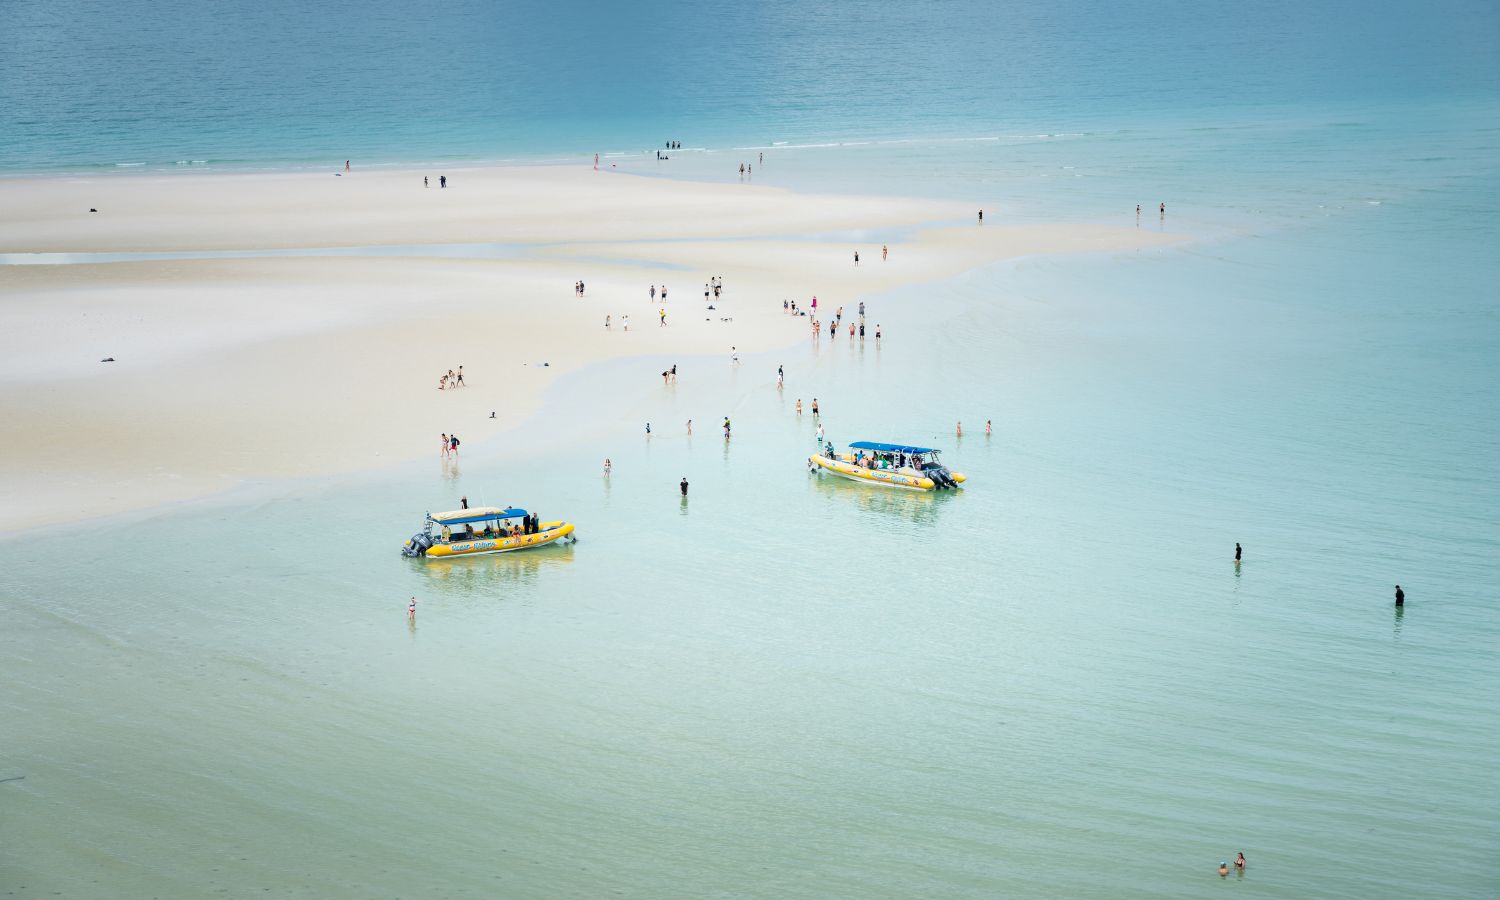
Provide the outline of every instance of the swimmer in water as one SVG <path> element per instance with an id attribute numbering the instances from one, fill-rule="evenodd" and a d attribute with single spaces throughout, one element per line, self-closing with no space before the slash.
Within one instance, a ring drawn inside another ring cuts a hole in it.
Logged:
<path id="1" fill-rule="evenodd" d="M 1222 877 L 1227 877 L 1229 870 L 1227 863 L 1222 861 L 1218 869 L 1218 874 Z"/>
<path id="2" fill-rule="evenodd" d="M 1246 861 L 1243 852 L 1239 852 L 1235 861 L 1234 864 L 1235 869 L 1242 871 L 1246 868 Z"/>
<path id="3" fill-rule="evenodd" d="M 992 434 L 992 424 L 991 420 L 986 419 L 985 432 L 987 436 Z"/>

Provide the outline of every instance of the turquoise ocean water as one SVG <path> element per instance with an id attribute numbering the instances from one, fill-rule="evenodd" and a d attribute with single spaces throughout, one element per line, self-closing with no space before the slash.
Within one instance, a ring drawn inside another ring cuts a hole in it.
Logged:
<path id="1" fill-rule="evenodd" d="M 206 163 L 210 167 L 564 157 L 602 149 L 627 174 L 730 179 L 745 146 L 768 146 L 760 184 L 971 199 L 1004 221 L 1105 221 L 1193 235 L 1180 249 L 1020 261 L 866 299 L 885 340 L 807 342 L 755 357 L 621 360 L 562 379 L 537 420 L 448 466 L 435 459 L 331 483 L 257 486 L 210 503 L 0 542 L 0 780 L 0 853 L 0 887 L 19 896 L 892 897 L 939 896 L 1493 897 L 1500 802 L 1500 624 L 1495 613 L 1500 504 L 1499 109 L 1495 10 L 1485 5 L 1197 5 L 956 5 L 516 6 L 206 8 L 128 3 L 77 11 L 10 3 L 0 41 L 0 165 L 11 172 Z M 577 547 L 444 564 L 414 564 L 395 552 L 426 509 L 448 508 L 460 494 L 577 520 Z M 971 481 L 956 495 L 908 495 L 808 477 L 814 423 L 792 406 L 817 396 L 832 439 L 932 440 Z M 637 151 L 669 136 L 702 148 L 660 165 Z M 1212 869 L 1243 849 L 1251 869 L 1225 884 Z M 664 361 L 682 366 L 677 387 L 654 380 Z"/>

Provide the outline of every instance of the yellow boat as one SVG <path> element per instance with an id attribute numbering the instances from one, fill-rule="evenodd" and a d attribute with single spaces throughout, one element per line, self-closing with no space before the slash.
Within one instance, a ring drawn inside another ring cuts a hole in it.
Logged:
<path id="1" fill-rule="evenodd" d="M 941 464 L 938 451 L 930 448 L 862 441 L 850 444 L 848 453 L 837 453 L 830 442 L 822 451 L 808 457 L 812 470 L 820 474 L 826 472 L 852 480 L 912 490 L 926 491 L 954 489 L 967 480 L 964 475 L 950 470 Z"/>
<path id="2" fill-rule="evenodd" d="M 564 540 L 576 542 L 574 524 L 560 521 L 542 522 L 523 509 L 511 508 L 476 507 L 435 514 L 428 513 L 423 531 L 412 536 L 402 547 L 403 555 L 409 557 L 434 557 L 441 558 L 498 553 L 533 548 Z M 509 520 L 522 520 L 514 524 Z"/>

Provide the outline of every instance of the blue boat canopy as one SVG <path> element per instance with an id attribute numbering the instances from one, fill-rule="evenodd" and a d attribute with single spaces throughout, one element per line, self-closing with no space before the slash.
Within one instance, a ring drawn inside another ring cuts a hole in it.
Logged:
<path id="1" fill-rule="evenodd" d="M 873 442 L 862 441 L 852 443 L 848 446 L 853 449 L 870 450 L 881 452 L 900 452 L 910 454 L 922 454 L 935 452 L 933 448 L 929 448 Z"/>
<path id="2" fill-rule="evenodd" d="M 528 516 L 527 510 L 516 508 L 502 508 L 485 507 L 483 508 L 472 508 L 434 514 L 429 514 L 428 518 L 435 523 L 446 526 L 460 525 Z"/>

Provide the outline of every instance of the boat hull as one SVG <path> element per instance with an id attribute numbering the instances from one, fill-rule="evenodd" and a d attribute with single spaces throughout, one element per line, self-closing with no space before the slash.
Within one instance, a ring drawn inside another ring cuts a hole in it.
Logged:
<path id="1" fill-rule="evenodd" d="M 451 558 L 465 556 L 484 555 L 530 549 L 547 545 L 572 535 L 576 527 L 572 523 L 562 522 L 541 523 L 538 533 L 499 537 L 482 537 L 435 544 L 425 553 L 428 558 Z"/>
<path id="2" fill-rule="evenodd" d="M 868 469 L 841 459 L 831 459 L 823 455 L 815 454 L 809 457 L 809 463 L 819 470 L 858 482 L 902 489 L 921 491 L 931 491 L 936 489 L 936 484 L 930 479 L 922 476 L 905 474 L 898 471 L 888 470 Z"/>

